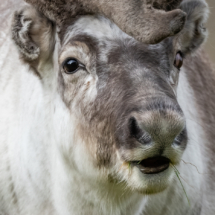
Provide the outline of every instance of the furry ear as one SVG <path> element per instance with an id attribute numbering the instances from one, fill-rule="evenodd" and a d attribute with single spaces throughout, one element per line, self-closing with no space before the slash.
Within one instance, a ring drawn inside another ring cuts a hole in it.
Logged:
<path id="1" fill-rule="evenodd" d="M 22 56 L 25 60 L 32 61 L 36 60 L 40 58 L 47 59 L 54 44 L 54 40 L 53 33 L 54 28 L 52 22 L 46 18 L 46 17 L 31 6 L 25 6 L 22 10 L 15 13 L 12 25 L 12 38 L 17 46 Z"/>
<path id="2" fill-rule="evenodd" d="M 205 24 L 207 20 L 209 12 L 207 3 L 203 0 L 186 0 L 188 1 L 183 1 L 183 2 L 180 6 L 180 7 L 183 11 L 187 13 L 187 19 L 185 23 L 185 25 L 182 31 L 178 34 L 177 41 L 179 47 L 178 48 L 183 52 L 181 53 L 187 54 L 192 52 L 199 48 L 202 43 L 204 42 L 207 37 L 207 29 L 205 28 Z"/>

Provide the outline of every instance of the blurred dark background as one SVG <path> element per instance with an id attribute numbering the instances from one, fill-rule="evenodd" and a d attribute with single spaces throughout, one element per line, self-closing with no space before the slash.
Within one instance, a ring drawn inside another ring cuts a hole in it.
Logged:
<path id="1" fill-rule="evenodd" d="M 211 60 L 214 65 L 215 65 L 215 0 L 205 0 L 208 2 L 210 11 L 209 19 L 208 23 L 207 27 L 208 25 L 209 34 L 208 39 L 205 45 L 205 48 L 210 57 Z"/>

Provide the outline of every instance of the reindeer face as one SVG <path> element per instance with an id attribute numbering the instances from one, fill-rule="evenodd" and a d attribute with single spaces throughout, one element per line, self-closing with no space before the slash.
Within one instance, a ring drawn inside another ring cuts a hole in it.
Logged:
<path id="1" fill-rule="evenodd" d="M 71 23 L 62 25 L 59 33 L 49 38 L 59 38 L 58 42 L 50 47 L 56 51 L 54 56 L 51 51 L 47 61 L 52 65 L 53 70 L 56 74 L 57 90 L 69 114 L 67 122 L 64 126 L 71 137 L 66 144 L 68 148 L 64 156 L 72 163 L 78 174 L 83 174 L 92 180 L 110 183 L 121 183 L 130 189 L 145 193 L 155 193 L 164 190 L 174 177 L 172 166 L 178 164 L 187 144 L 187 137 L 185 117 L 177 102 L 177 85 L 183 58 L 189 51 L 199 46 L 204 38 L 204 29 L 200 27 L 202 22 L 195 18 L 195 13 L 199 13 L 199 7 L 204 8 L 201 4 L 196 6 L 187 22 L 194 30 L 199 32 L 198 37 L 185 30 L 175 37 L 167 38 L 158 44 L 154 45 L 145 45 L 124 33 L 115 25 L 107 19 L 97 16 L 81 16 Z M 34 68 L 40 68 L 39 60 L 33 61 Z M 189 8 L 193 6 L 188 3 L 183 6 Z M 48 33 L 54 34 L 50 29 Z M 38 72 L 42 77 L 43 73 Z M 185 39 L 187 43 L 184 45 Z"/>
<path id="2" fill-rule="evenodd" d="M 89 16 L 80 18 L 61 35 L 61 44 L 59 56 L 59 80 L 58 84 L 62 98 L 72 115 L 76 118 L 77 138 L 82 140 L 87 153 L 91 153 L 92 163 L 97 169 L 106 169 L 113 178 L 125 181 L 132 187 L 140 187 L 141 192 L 156 192 L 165 188 L 172 175 L 172 170 L 169 165 L 178 163 L 185 148 L 187 139 L 185 121 L 183 114 L 177 102 L 175 93 L 180 70 L 173 64 L 179 61 L 177 51 L 173 48 L 173 39 L 167 39 L 158 45 L 144 45 L 125 34 L 106 18 Z"/>

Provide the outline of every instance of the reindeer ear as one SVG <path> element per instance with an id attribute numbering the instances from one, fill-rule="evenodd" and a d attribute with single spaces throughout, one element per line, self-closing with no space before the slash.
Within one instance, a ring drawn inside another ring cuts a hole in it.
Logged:
<path id="1" fill-rule="evenodd" d="M 191 53 L 192 52 L 199 48 L 199 47 L 205 40 L 207 36 L 207 31 L 205 27 L 205 24 L 207 20 L 209 11 L 207 3 L 203 0 L 185 0 L 180 6 L 180 7 L 187 15 L 187 19 L 185 23 L 185 25 L 183 29 L 178 35 L 177 40 L 179 47 L 180 50 L 185 54 Z"/>
<path id="2" fill-rule="evenodd" d="M 24 59 L 31 61 L 35 60 L 41 57 L 46 59 L 50 55 L 50 51 L 54 43 L 53 34 L 53 30 L 54 30 L 52 22 L 46 18 L 46 17 L 31 6 L 25 6 L 22 10 L 15 13 L 12 25 L 12 37 L 20 52 Z"/>

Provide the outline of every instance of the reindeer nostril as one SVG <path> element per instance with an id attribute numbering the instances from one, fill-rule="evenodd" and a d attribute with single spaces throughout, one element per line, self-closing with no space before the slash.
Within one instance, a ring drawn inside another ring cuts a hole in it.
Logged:
<path id="1" fill-rule="evenodd" d="M 133 116 L 131 119 L 130 117 L 129 124 L 129 128 L 131 136 L 135 136 L 139 134 L 141 132 L 138 125 L 137 124 L 136 120 Z"/>
<path id="2" fill-rule="evenodd" d="M 130 136 L 134 138 L 139 142 L 143 144 L 147 144 L 151 142 L 151 138 L 149 134 L 139 127 L 139 126 L 136 119 L 133 117 L 131 118 L 130 118 L 129 122 L 129 126 Z"/>
<path id="3" fill-rule="evenodd" d="M 183 141 L 187 141 L 187 132 L 186 128 L 184 129 L 183 130 L 179 135 L 177 135 L 174 141 L 174 144 L 179 145 L 181 145 Z"/>

